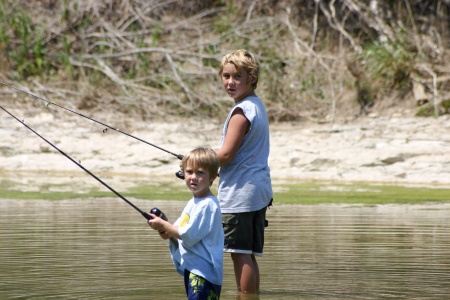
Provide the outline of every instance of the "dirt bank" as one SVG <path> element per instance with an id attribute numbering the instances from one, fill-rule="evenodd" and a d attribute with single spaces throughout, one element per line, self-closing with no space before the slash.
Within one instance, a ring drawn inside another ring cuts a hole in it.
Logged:
<path id="1" fill-rule="evenodd" d="M 401 118 L 389 117 L 363 118 L 347 124 L 323 125 L 309 123 L 271 124 L 271 152 L 269 161 L 274 181 L 302 181 L 306 180 L 329 181 L 360 181 L 405 184 L 416 184 L 450 186 L 450 116 L 444 116 L 437 119 L 429 118 Z M 173 180 L 179 162 L 176 157 L 125 135 L 74 115 L 58 112 L 42 112 L 36 115 L 22 115 L 21 111 L 10 110 L 33 129 L 92 172 L 106 176 L 117 184 L 124 185 L 129 181 L 140 180 Z M 24 182 L 44 183 L 85 182 L 96 183 L 74 164 L 17 121 L 2 111 L 0 122 L 0 179 Z M 198 119 L 174 122 L 135 122 L 126 118 L 118 119 L 112 114 L 95 117 L 105 123 L 176 154 L 183 154 L 197 146 L 219 147 L 221 133 L 221 124 Z"/>

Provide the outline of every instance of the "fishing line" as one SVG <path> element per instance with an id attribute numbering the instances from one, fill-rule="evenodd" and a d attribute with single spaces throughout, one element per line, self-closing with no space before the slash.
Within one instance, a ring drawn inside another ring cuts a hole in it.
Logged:
<path id="1" fill-rule="evenodd" d="M 103 131 L 103 133 L 106 133 L 108 128 L 123 134 L 144 143 L 177 157 L 179 160 L 183 160 L 183 155 L 174 153 L 168 150 L 146 141 L 142 139 L 113 127 L 109 125 L 97 120 L 87 116 L 81 113 L 62 106 L 56 103 L 50 101 L 34 94 L 33 93 L 22 90 L 11 85 L 0 81 L 0 84 L 7 86 L 15 90 L 40 100 L 44 101 L 46 106 L 48 107 L 52 105 L 87 119 L 106 127 Z M 184 174 L 182 170 L 180 170 L 174 173 L 180 179 L 184 179 Z"/>
<path id="2" fill-rule="evenodd" d="M 46 106 L 48 107 L 52 105 L 82 117 L 92 121 L 108 128 L 128 136 L 137 140 L 144 143 L 170 154 L 176 157 L 182 161 L 183 155 L 174 153 L 170 151 L 151 143 L 118 129 L 104 123 L 100 121 L 96 120 L 81 113 L 62 106 L 56 103 L 50 101 L 34 94 L 33 93 L 22 90 L 11 85 L 0 81 L 0 84 L 7 86 L 15 90 L 23 93 L 45 102 Z M 103 134 L 107 132 L 106 128 L 103 130 Z"/>
<path id="3" fill-rule="evenodd" d="M 120 198 L 123 200 L 144 216 L 148 220 L 153 219 L 149 214 L 145 212 L 140 209 L 111 187 L 83 166 L 53 144 L 38 133 L 26 124 L 4 108 L 1 105 L 0 108 L 10 115 L 12 117 L 23 125 L 55 149 L 75 164 L 107 188 Z M 158 216 L 164 214 L 156 208 L 153 208 L 150 212 Z"/>

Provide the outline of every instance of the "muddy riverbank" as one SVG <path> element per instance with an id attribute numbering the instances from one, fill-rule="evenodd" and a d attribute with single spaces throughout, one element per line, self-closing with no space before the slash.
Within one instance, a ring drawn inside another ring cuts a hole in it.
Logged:
<path id="1" fill-rule="evenodd" d="M 357 181 L 393 184 L 410 184 L 450 186 L 450 117 L 430 118 L 398 118 L 392 117 L 367 117 L 343 124 L 320 124 L 307 122 L 271 124 L 271 151 L 269 162 L 274 181 Z M 11 109 L 13 114 L 53 144 L 92 172 L 107 176 L 117 184 L 124 185 L 133 180 L 173 180 L 179 161 L 175 156 L 130 137 L 74 115 L 54 110 L 35 114 L 24 114 L 19 110 Z M 0 178 L 14 181 L 47 182 L 57 182 L 76 181 L 97 184 L 74 164 L 18 121 L 3 112 L 0 121 Z M 176 154 L 183 154 L 197 146 L 219 147 L 222 124 L 208 120 L 154 121 L 134 121 L 130 118 L 117 118 L 114 114 L 106 115 L 92 116 L 111 126 Z"/>

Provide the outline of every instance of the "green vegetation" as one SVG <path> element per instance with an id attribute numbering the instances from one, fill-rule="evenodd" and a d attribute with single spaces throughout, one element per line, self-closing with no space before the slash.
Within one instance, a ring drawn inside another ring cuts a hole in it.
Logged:
<path id="1" fill-rule="evenodd" d="M 363 53 L 361 59 L 365 61 L 365 70 L 370 81 L 379 82 L 381 87 L 392 89 L 394 88 L 403 89 L 407 87 L 409 83 L 409 75 L 414 66 L 410 63 L 415 59 L 415 53 L 408 50 L 402 42 L 384 42 L 376 41 L 365 48 Z"/>
<path id="2" fill-rule="evenodd" d="M 270 119 L 274 121 L 298 120 L 304 117 L 321 122 L 334 120 L 340 116 L 347 119 L 358 111 L 366 113 L 391 105 L 381 103 L 395 98 L 394 105 L 409 105 L 423 116 L 449 113 L 447 96 L 450 90 L 447 72 L 449 68 L 449 24 L 450 3 L 443 1 L 427 1 L 426 5 L 418 1 L 377 1 L 378 8 L 367 7 L 366 1 L 353 2 L 337 1 L 327 4 L 323 1 L 223 1 L 219 0 L 167 1 L 114 1 L 106 5 L 79 0 L 49 1 L 0 0 L 0 71 L 10 83 L 22 83 L 31 90 L 40 87 L 52 101 L 72 101 L 77 108 L 114 111 L 138 115 L 145 119 L 156 115 L 199 116 L 217 118 L 230 104 L 222 99 L 226 96 L 217 84 L 217 69 L 222 55 L 232 49 L 246 48 L 258 55 L 262 70 L 257 93 L 265 101 Z M 442 95 L 435 109 L 431 110 L 413 97 L 411 82 L 422 82 L 428 95 Z M 431 84 L 433 75 L 439 78 L 435 87 Z M 108 105 L 101 105 L 106 98 Z"/>
<path id="3" fill-rule="evenodd" d="M 290 184 L 288 185 L 275 186 L 275 200 L 282 203 L 303 204 L 320 204 L 324 203 L 333 204 L 414 204 L 429 202 L 450 202 L 450 190 L 443 188 L 412 187 L 360 184 Z M 276 191 L 280 188 L 280 192 Z"/>
<path id="4" fill-rule="evenodd" d="M 22 80 L 34 75 L 46 74 L 50 68 L 50 62 L 46 56 L 47 52 L 44 39 L 44 27 L 33 24 L 30 17 L 27 12 L 17 8 L 13 15 L 7 15 L 7 11 L 0 9 L 0 19 L 3 26 L 0 27 L 0 42 L 3 48 L 7 48 L 14 38 L 17 45 L 13 51 L 7 52 L 7 54 L 15 68 L 14 72 L 10 74 L 12 80 Z"/>
<path id="5" fill-rule="evenodd" d="M 3 179 L 0 183 L 0 197 L 7 199 L 21 199 L 28 200 L 35 199 L 58 200 L 63 200 L 79 198 L 94 198 L 117 197 L 114 193 L 106 188 L 99 185 L 89 186 L 91 185 L 81 186 L 76 180 L 72 183 L 59 184 L 43 183 L 30 181 L 25 184 Z M 169 200 L 184 200 L 189 197 L 189 193 L 184 185 L 169 183 L 148 184 L 140 183 L 137 185 L 124 190 L 113 189 L 126 198 Z"/>
<path id="6" fill-rule="evenodd" d="M 130 197 L 141 199 L 150 200 L 154 199 L 163 200 L 187 200 L 191 195 L 187 189 L 184 184 L 159 184 L 150 186 L 146 185 L 142 185 L 131 188 L 127 190 L 126 195 Z"/>
<path id="7" fill-rule="evenodd" d="M 35 200 L 39 199 L 52 200 L 65 200 L 81 198 L 89 198 L 93 197 L 94 198 L 111 197 L 112 194 L 108 192 L 102 192 L 94 190 L 88 191 L 83 193 L 67 192 L 59 192 L 55 191 L 51 192 L 31 191 L 9 190 L 1 190 L 2 198 L 9 199 Z"/>
<path id="8" fill-rule="evenodd" d="M 360 184 L 355 183 L 351 184 L 317 183 L 299 183 L 295 184 L 286 184 L 274 185 L 274 203 L 305 204 L 367 204 L 371 205 L 384 204 L 415 204 L 435 202 L 450 202 L 450 190 L 445 188 L 413 187 Z M 25 191 L 14 189 L 3 183 L 0 185 L 2 198 L 11 199 L 33 199 L 64 200 L 78 198 L 93 198 L 116 197 L 111 191 L 99 191 L 97 188 L 76 193 L 72 192 L 50 191 Z M 175 200 L 186 201 L 191 195 L 182 184 L 162 184 L 146 185 L 142 184 L 124 191 L 120 191 L 121 195 L 128 199 L 161 200 Z M 48 186 L 43 190 L 49 190 Z M 65 187 L 59 186 L 60 190 Z"/>

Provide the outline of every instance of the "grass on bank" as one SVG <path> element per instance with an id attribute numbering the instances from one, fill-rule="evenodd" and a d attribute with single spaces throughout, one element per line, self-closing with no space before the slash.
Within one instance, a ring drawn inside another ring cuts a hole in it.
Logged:
<path id="1" fill-rule="evenodd" d="M 292 184 L 275 186 L 275 198 L 277 202 L 294 204 L 393 204 L 414 204 L 436 202 L 450 202 L 450 189 L 446 188 L 415 187 L 388 185 L 382 185 L 360 184 L 352 183 L 354 184 Z M 281 189 L 278 193 L 277 189 Z"/>
<path id="2" fill-rule="evenodd" d="M 293 183 L 291 184 L 274 184 L 274 204 L 280 203 L 293 204 L 367 204 L 371 205 L 382 204 L 414 204 L 436 202 L 450 202 L 450 189 L 446 188 L 415 187 L 387 185 L 378 185 L 355 183 L 350 184 L 334 183 Z M 0 181 L 0 198 L 30 200 L 34 199 L 63 200 L 79 198 L 90 198 L 117 197 L 114 193 L 106 189 L 92 188 L 77 191 L 60 185 L 56 188 L 48 187 L 29 191 L 12 186 L 11 182 Z M 177 200 L 186 201 L 192 196 L 183 184 L 165 183 L 155 185 L 141 184 L 118 192 L 127 199 L 158 200 Z M 216 186 L 212 190 L 216 193 Z"/>

